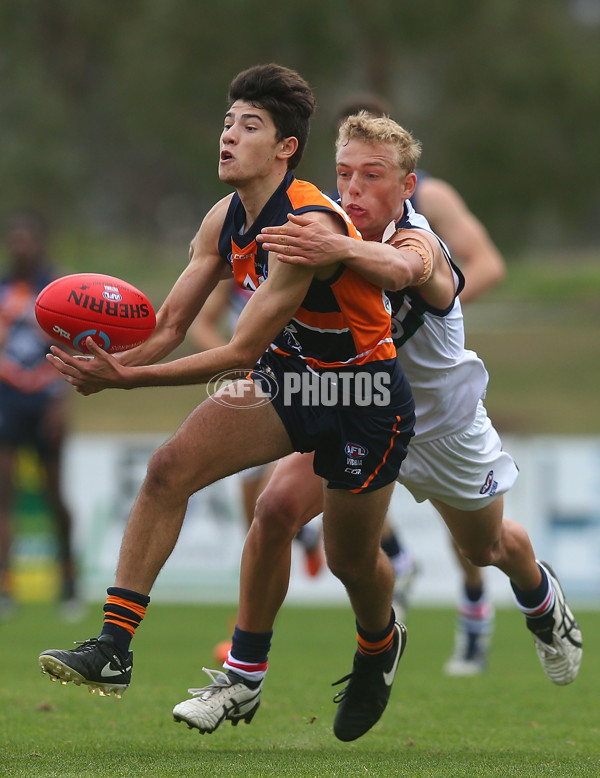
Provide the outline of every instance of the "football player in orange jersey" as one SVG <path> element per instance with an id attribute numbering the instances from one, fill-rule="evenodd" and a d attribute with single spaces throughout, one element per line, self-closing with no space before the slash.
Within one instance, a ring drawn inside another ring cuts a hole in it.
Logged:
<path id="1" fill-rule="evenodd" d="M 317 270 L 272 261 L 255 239 L 265 226 L 285 223 L 288 213 L 309 213 L 330 232 L 359 237 L 345 213 L 313 185 L 296 179 L 293 172 L 305 149 L 314 101 L 310 88 L 297 73 L 277 65 L 260 65 L 238 75 L 230 86 L 229 103 L 220 140 L 219 178 L 236 190 L 210 209 L 191 245 L 189 263 L 158 312 L 156 330 L 146 342 L 116 359 L 87 341 L 94 358 L 82 361 L 55 347 L 50 362 L 84 395 L 103 389 L 207 382 L 220 374 L 244 376 L 227 384 L 196 408 L 171 439 L 152 454 L 148 472 L 125 529 L 114 587 L 109 587 L 101 635 L 69 651 L 50 649 L 39 655 L 40 666 L 52 677 L 119 694 L 130 684 L 132 661 L 129 643 L 146 610 L 152 585 L 178 539 L 190 494 L 230 474 L 283 457 L 293 451 L 315 451 L 314 468 L 323 483 L 323 530 L 328 565 L 345 587 L 355 614 L 358 637 L 351 673 L 343 678 L 334 725 L 335 736 L 344 741 L 359 738 L 378 721 L 387 705 L 394 676 L 406 642 L 406 630 L 395 618 L 392 608 L 393 569 L 380 547 L 381 525 L 414 426 L 413 396 L 398 364 L 392 339 L 389 300 L 382 290 L 338 261 Z M 224 672 L 210 670 L 211 683 L 174 708 L 174 718 L 204 732 L 212 732 L 225 720 L 250 722 L 259 705 L 272 633 L 239 615 Z M 179 343 L 212 290 L 226 273 L 254 293 L 241 314 L 229 344 L 158 365 Z M 428 254 L 410 247 L 399 252 L 404 257 L 403 286 L 416 283 L 444 258 L 439 242 L 431 238 Z"/>

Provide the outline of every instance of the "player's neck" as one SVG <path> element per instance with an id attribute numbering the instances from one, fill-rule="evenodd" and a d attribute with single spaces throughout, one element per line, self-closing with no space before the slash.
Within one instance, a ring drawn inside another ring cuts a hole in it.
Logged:
<path id="1" fill-rule="evenodd" d="M 245 231 L 249 229 L 258 217 L 266 204 L 280 185 L 288 170 L 281 170 L 274 174 L 264 177 L 257 178 L 236 188 L 246 214 Z"/>

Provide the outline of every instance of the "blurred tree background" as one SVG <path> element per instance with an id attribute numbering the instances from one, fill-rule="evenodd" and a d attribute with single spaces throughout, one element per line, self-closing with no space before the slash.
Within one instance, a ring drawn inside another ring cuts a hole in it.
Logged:
<path id="1" fill-rule="evenodd" d="M 207 3 L 190 0 L 1 0 L 0 11 L 0 211 L 28 203 L 43 210 L 61 229 L 144 236 L 167 241 L 189 239 L 209 205 L 225 192 L 217 178 L 217 147 L 229 81 L 240 69 L 272 60 L 296 69 L 312 84 L 319 102 L 309 146 L 298 174 L 329 190 L 334 182 L 333 118 L 340 102 L 354 92 L 375 91 L 390 99 L 397 118 L 424 143 L 423 167 L 453 182 L 505 252 L 590 245 L 599 238 L 600 191 L 598 129 L 600 114 L 600 0 L 423 0 L 413 3 L 402 0 L 305 0 L 301 3 L 231 0 Z"/>
<path id="2" fill-rule="evenodd" d="M 510 271 L 505 282 L 466 309 L 468 342 L 485 360 L 493 379 L 485 402 L 500 431 L 599 434 L 600 328 L 600 157 L 598 135 L 600 120 L 600 0 L 343 0 L 277 3 L 267 0 L 126 0 L 0 0 L 0 218 L 14 207 L 33 206 L 45 213 L 52 227 L 53 252 L 65 272 L 90 271 L 112 273 L 141 286 L 158 307 L 187 260 L 187 246 L 209 206 L 228 191 L 217 178 L 218 145 L 230 80 L 242 69 L 272 60 L 298 70 L 314 88 L 318 103 L 308 148 L 298 173 L 328 191 L 336 181 L 333 150 L 335 116 L 341 103 L 356 93 L 378 92 L 394 107 L 394 116 L 423 142 L 422 168 L 453 183 L 505 253 Z M 74 400 L 78 429 L 173 429 L 204 394 L 200 387 L 106 393 Z"/>

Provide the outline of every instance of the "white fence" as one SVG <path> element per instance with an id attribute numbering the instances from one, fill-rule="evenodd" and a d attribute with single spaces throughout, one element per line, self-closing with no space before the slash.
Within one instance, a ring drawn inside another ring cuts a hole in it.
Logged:
<path id="1" fill-rule="evenodd" d="M 538 556 L 553 563 L 571 600 L 593 607 L 600 607 L 600 439 L 555 437 L 505 438 L 505 446 L 514 456 L 521 470 L 517 484 L 505 498 L 506 515 L 519 521 L 528 529 Z M 82 567 L 82 591 L 91 600 L 103 599 L 106 586 L 112 584 L 122 534 L 130 508 L 142 482 L 150 454 L 165 439 L 163 435 L 119 436 L 75 435 L 68 446 L 65 472 L 67 493 L 76 518 L 75 540 Z M 237 598 L 239 562 L 244 534 L 237 475 L 210 486 L 192 498 L 177 547 L 159 577 L 152 594 L 153 600 L 234 602 Z M 428 504 L 418 505 L 403 488 L 397 485 L 390 509 L 395 526 L 419 563 L 421 571 L 414 584 L 414 603 L 444 604 L 455 601 L 460 581 L 443 523 Z M 300 549 L 294 548 L 289 602 L 338 602 L 346 598 L 341 585 L 326 571 L 312 579 L 305 574 Z M 506 578 L 494 568 L 485 573 L 493 600 L 498 604 L 513 602 Z"/>

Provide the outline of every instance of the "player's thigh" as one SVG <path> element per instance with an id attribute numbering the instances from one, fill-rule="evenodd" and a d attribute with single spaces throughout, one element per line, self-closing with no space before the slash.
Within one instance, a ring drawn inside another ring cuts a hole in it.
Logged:
<path id="1" fill-rule="evenodd" d="M 324 489 L 323 532 L 328 562 L 332 565 L 347 559 L 360 559 L 366 556 L 374 556 L 379 552 L 381 533 L 394 486 L 394 482 L 374 491 L 356 494 L 349 491 L 337 489 Z"/>
<path id="2" fill-rule="evenodd" d="M 503 516 L 503 497 L 500 495 L 485 507 L 472 511 L 468 511 L 455 508 L 437 500 L 431 500 L 432 504 L 441 515 L 458 547 L 464 552 L 475 552 L 491 547 L 500 541 Z"/>
<path id="3" fill-rule="evenodd" d="M 261 521 L 275 522 L 287 525 L 297 530 L 323 511 L 323 483 L 321 478 L 313 472 L 313 453 L 302 454 L 295 452 L 278 461 L 267 485 L 259 497 L 256 508 L 256 517 Z"/>
<path id="4" fill-rule="evenodd" d="M 258 403 L 252 382 L 247 382 L 249 387 L 245 394 L 228 397 L 226 392 L 219 392 L 217 400 L 213 399 L 215 395 L 207 399 L 190 414 L 175 434 L 152 456 L 151 467 L 157 474 L 164 472 L 170 483 L 177 484 L 191 493 L 222 478 L 250 467 L 272 461 L 290 453 L 292 448 L 287 432 L 277 413 L 270 403 Z"/>

